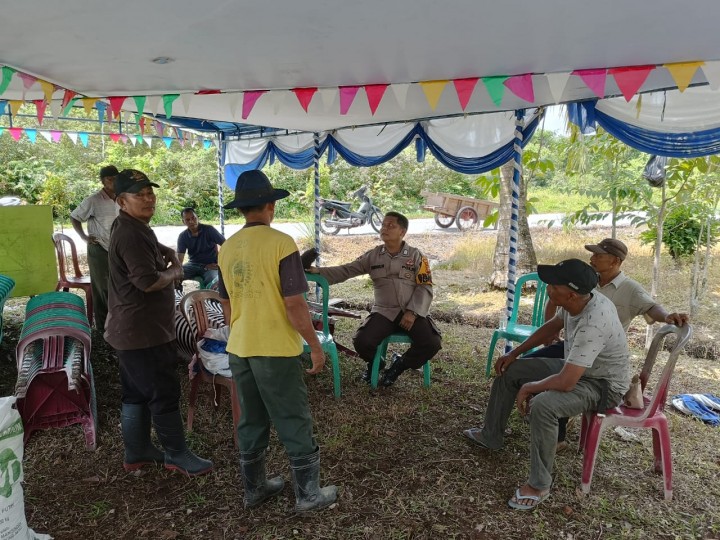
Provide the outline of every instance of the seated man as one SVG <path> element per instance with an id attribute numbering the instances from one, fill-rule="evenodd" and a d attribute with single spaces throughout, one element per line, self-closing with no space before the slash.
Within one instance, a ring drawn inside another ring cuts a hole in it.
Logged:
<path id="1" fill-rule="evenodd" d="M 597 283 L 597 274 L 589 265 L 577 259 L 570 259 L 554 265 L 538 265 L 539 278 L 546 283 L 549 298 L 559 307 L 558 313 L 515 349 L 500 357 L 495 364 L 496 377 L 493 383 L 483 427 L 466 429 L 462 434 L 485 449 L 498 449 L 502 447 L 505 428 L 515 402 L 521 415 L 528 415 L 531 435 L 529 480 L 514 493 L 508 504 L 513 509 L 530 510 L 549 496 L 558 432 L 558 419 L 575 415 L 591 410 L 604 410 L 620 403 L 629 387 L 629 353 L 625 334 L 613 303 L 603 295 L 593 291 Z M 541 344 L 562 329 L 566 332 L 564 359 L 520 357 L 524 353 Z"/>
<path id="2" fill-rule="evenodd" d="M 192 208 L 184 208 L 181 213 L 182 221 L 188 228 L 179 235 L 177 243 L 177 254 L 182 265 L 186 251 L 189 255 L 189 262 L 183 265 L 183 279 L 192 279 L 198 277 L 202 278 L 206 286 L 218 277 L 218 248 L 225 242 L 225 238 L 212 226 L 199 223 L 198 217 Z"/>
<path id="3" fill-rule="evenodd" d="M 600 277 L 596 290 L 611 300 L 616 307 L 623 329 L 627 331 L 632 320 L 639 315 L 643 315 L 647 323 L 661 322 L 681 326 L 688 322 L 688 314 L 675 312 L 670 313 L 650 296 L 638 282 L 626 276 L 620 268 L 628 253 L 627 246 L 619 240 L 605 237 L 600 243 L 585 245 L 585 249 L 591 252 L 590 264 Z M 528 355 L 529 356 L 562 358 L 564 354 L 564 345 L 561 340 Z M 555 313 L 557 307 L 551 300 L 546 303 L 545 320 L 549 320 Z M 558 443 L 565 442 L 567 419 L 561 419 Z M 553 336 L 550 341 L 555 341 L 558 336 Z"/>
<path id="4" fill-rule="evenodd" d="M 370 383 L 372 364 L 377 348 L 384 339 L 395 332 L 405 330 L 413 340 L 410 348 L 402 355 L 394 355 L 392 364 L 385 372 L 380 384 L 386 387 L 391 386 L 404 370 L 420 368 L 442 348 L 440 332 L 428 316 L 430 305 L 433 297 L 431 273 L 428 261 L 419 250 L 410 246 L 403 240 L 408 228 L 408 219 L 398 212 L 388 212 L 384 218 L 380 234 L 383 243 L 362 255 L 355 261 L 341 266 L 323 268 L 311 267 L 307 272 L 318 273 L 327 279 L 330 284 L 339 283 L 360 275 L 369 274 L 374 284 L 374 304 L 370 314 L 357 331 L 353 339 L 355 349 L 360 357 L 369 364 L 361 379 Z"/>

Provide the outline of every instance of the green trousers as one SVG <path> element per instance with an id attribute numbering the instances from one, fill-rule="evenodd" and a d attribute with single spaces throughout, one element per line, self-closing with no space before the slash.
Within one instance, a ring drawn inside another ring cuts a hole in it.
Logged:
<path id="1" fill-rule="evenodd" d="M 104 334 L 105 322 L 108 310 L 109 254 L 101 245 L 88 243 L 87 248 L 87 256 L 91 279 L 93 308 L 96 329 Z"/>
<path id="2" fill-rule="evenodd" d="M 255 357 L 243 358 L 229 353 L 229 363 L 239 398 L 241 409 L 241 417 L 237 429 L 240 448 L 241 452 L 253 452 L 264 450 L 269 444 L 270 424 L 274 425 L 280 439 L 290 457 L 301 457 L 311 454 L 317 450 L 317 444 L 313 434 L 313 425 L 300 357 Z"/>

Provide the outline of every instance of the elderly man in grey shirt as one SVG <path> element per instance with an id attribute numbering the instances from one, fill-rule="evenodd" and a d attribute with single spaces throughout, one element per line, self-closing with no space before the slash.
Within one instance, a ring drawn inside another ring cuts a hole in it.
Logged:
<path id="1" fill-rule="evenodd" d="M 473 442 L 486 449 L 499 449 L 503 446 L 505 429 L 514 403 L 522 415 L 529 415 L 531 436 L 530 455 L 530 474 L 527 482 L 515 491 L 508 503 L 512 509 L 531 510 L 549 496 L 558 434 L 558 419 L 617 405 L 628 390 L 630 381 L 627 340 L 614 305 L 604 296 L 593 291 L 597 283 L 597 275 L 589 265 L 577 259 L 570 259 L 554 265 L 538 265 L 538 273 L 541 280 L 548 284 L 548 296 L 560 309 L 556 315 L 516 348 L 498 359 L 495 365 L 497 376 L 494 380 L 483 427 L 467 429 L 462 433 Z M 536 358 L 520 357 L 564 328 L 567 337 L 564 346 L 564 358 Z"/>

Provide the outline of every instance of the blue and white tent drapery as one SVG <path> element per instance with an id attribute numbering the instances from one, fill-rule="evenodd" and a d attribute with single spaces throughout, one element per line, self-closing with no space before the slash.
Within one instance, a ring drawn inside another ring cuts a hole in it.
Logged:
<path id="1" fill-rule="evenodd" d="M 423 159 L 427 148 L 436 159 L 451 169 L 466 174 L 479 174 L 495 169 L 512 158 L 515 123 L 514 112 L 505 112 L 482 115 L 429 120 L 410 124 L 394 124 L 343 129 L 321 136 L 320 151 L 326 153 L 331 164 L 338 154 L 353 166 L 374 166 L 390 160 L 411 144 L 415 143 L 419 161 Z M 226 182 L 233 189 L 237 178 L 244 170 L 259 169 L 277 159 L 290 168 L 305 169 L 313 165 L 314 142 L 312 133 L 303 133 L 258 139 L 226 142 L 224 166 Z M 535 110 L 526 117 L 523 138 L 524 144 L 530 139 L 539 122 L 539 111 Z"/>
<path id="2" fill-rule="evenodd" d="M 598 125 L 629 146 L 650 154 L 672 157 L 687 158 L 711 155 L 720 153 L 720 100 L 717 92 L 706 86 L 689 88 L 681 94 L 677 89 L 634 96 L 629 103 L 623 98 L 613 98 L 568 104 L 569 119 L 585 133 L 591 132 Z"/>

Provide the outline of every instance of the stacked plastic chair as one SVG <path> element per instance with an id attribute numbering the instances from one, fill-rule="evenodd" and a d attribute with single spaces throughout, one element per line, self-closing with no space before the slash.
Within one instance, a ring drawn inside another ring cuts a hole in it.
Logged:
<path id="1" fill-rule="evenodd" d="M 15 285 L 15 281 L 11 278 L 4 275 L 0 275 L 0 342 L 2 342 L 3 332 L 3 311 L 6 300 L 8 299 Z"/>
<path id="2" fill-rule="evenodd" d="M 17 406 L 23 420 L 26 443 L 35 430 L 81 424 L 84 432 L 86 447 L 90 451 L 96 449 L 97 415 L 94 382 L 90 360 L 91 350 L 91 334 L 83 300 L 77 295 L 67 292 L 55 292 L 37 295 L 29 300 L 26 310 L 25 320 L 16 352 L 18 371 L 15 393 L 18 399 Z"/>

